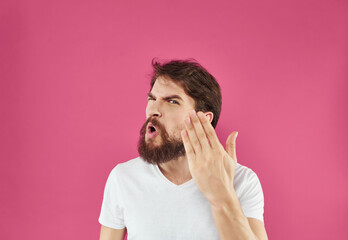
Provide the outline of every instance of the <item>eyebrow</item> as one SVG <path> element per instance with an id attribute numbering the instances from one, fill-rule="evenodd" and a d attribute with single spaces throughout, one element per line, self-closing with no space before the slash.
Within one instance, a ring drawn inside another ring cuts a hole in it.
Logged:
<path id="1" fill-rule="evenodd" d="M 184 100 L 178 95 L 171 95 L 166 97 L 165 97 L 162 99 L 167 100 L 174 99 L 178 99 L 182 101 Z M 148 95 L 148 97 L 153 98 L 155 98 L 155 96 L 150 92 Z"/>

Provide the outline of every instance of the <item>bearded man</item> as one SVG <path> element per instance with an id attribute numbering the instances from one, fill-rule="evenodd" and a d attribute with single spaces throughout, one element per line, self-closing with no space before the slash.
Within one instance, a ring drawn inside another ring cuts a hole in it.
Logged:
<path id="1" fill-rule="evenodd" d="M 264 199 L 261 184 L 256 174 L 249 168 L 237 163 L 235 144 L 238 132 L 232 132 L 226 142 L 226 150 L 221 144 L 215 132 L 221 109 L 221 95 L 220 86 L 212 75 L 195 60 L 174 60 L 166 63 L 152 62 L 153 72 L 146 110 L 146 120 L 141 129 L 138 145 L 139 157 L 117 165 L 112 170 L 107 179 L 99 221 L 101 225 L 100 240 L 122 240 L 127 232 L 129 240 L 196 240 L 267 239 L 263 217 Z"/>

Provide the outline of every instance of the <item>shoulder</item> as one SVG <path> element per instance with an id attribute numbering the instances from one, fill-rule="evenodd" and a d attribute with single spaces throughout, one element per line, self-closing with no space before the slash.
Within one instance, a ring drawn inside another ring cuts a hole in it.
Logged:
<path id="1" fill-rule="evenodd" d="M 146 162 L 139 157 L 136 157 L 125 162 L 119 163 L 112 169 L 110 175 L 117 175 L 119 179 L 119 177 L 134 176 L 140 173 L 145 172 L 145 170 L 150 168 L 151 167 L 149 163 Z"/>
<path id="2" fill-rule="evenodd" d="M 249 180 L 254 178 L 258 176 L 257 175 L 251 168 L 245 166 L 238 163 L 237 162 L 235 173 L 235 177 L 234 175 L 235 180 L 239 181 L 240 180 Z"/>
<path id="3" fill-rule="evenodd" d="M 263 222 L 264 203 L 264 199 L 262 187 L 258 177 L 256 173 L 251 169 L 245 166 L 241 165 L 237 163 L 234 180 L 234 186 L 241 205 L 242 210 L 247 218 L 255 218 Z"/>
<path id="4" fill-rule="evenodd" d="M 249 190 L 257 188 L 260 188 L 261 186 L 259 179 L 256 173 L 251 169 L 238 163 L 237 163 L 235 172 L 234 181 L 234 186 L 237 192 L 242 193 Z"/>

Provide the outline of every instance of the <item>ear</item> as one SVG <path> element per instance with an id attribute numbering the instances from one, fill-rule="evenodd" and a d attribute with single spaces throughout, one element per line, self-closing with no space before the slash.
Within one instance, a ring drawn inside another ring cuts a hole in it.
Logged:
<path id="1" fill-rule="evenodd" d="M 205 112 L 204 114 L 208 119 L 210 122 L 211 123 L 213 119 L 214 116 L 212 112 Z"/>

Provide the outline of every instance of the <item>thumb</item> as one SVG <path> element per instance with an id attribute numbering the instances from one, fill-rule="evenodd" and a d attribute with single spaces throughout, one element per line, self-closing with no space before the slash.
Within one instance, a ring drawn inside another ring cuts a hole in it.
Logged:
<path id="1" fill-rule="evenodd" d="M 239 132 L 235 131 L 231 133 L 228 137 L 226 141 L 226 151 L 233 159 L 237 160 L 236 153 L 236 140 L 238 133 Z"/>

